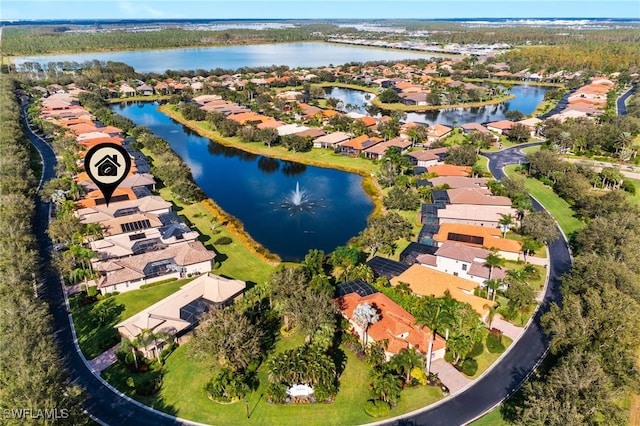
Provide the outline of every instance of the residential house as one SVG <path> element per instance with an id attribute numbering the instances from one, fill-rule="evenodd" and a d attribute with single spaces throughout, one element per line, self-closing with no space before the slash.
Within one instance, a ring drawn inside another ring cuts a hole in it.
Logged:
<path id="1" fill-rule="evenodd" d="M 448 152 L 448 148 L 444 147 L 443 148 L 439 148 L 424 150 L 413 151 L 407 154 L 408 159 L 412 165 L 422 167 L 428 168 L 442 163 Z"/>
<path id="2" fill-rule="evenodd" d="M 453 242 L 475 247 L 497 250 L 499 255 L 508 260 L 518 260 L 520 252 L 522 251 L 522 244 L 518 241 L 502 238 L 502 233 L 500 229 L 472 225 L 453 223 L 444 223 L 440 225 L 439 232 L 432 237 L 440 247 L 447 242 Z"/>
<path id="3" fill-rule="evenodd" d="M 471 188 L 464 188 L 448 189 L 447 192 L 450 204 L 480 205 L 491 206 L 506 206 L 510 207 L 512 203 L 508 197 L 491 195 L 490 190 L 485 188 L 477 188 L 473 187 Z"/>
<path id="4" fill-rule="evenodd" d="M 208 250 L 198 240 L 170 245 L 163 249 L 117 259 L 95 262 L 94 270 L 100 273 L 100 277 L 96 280 L 89 281 L 88 286 L 95 285 L 103 294 L 116 291 L 123 292 L 138 289 L 143 285 L 171 278 L 181 278 L 210 271 L 216 254 Z"/>
<path id="5" fill-rule="evenodd" d="M 439 124 L 434 124 L 427 127 L 427 142 L 430 143 L 436 142 L 441 140 L 448 136 L 453 130 L 451 127 Z"/>
<path id="6" fill-rule="evenodd" d="M 406 140 L 396 136 L 396 138 L 383 142 L 377 144 L 364 150 L 366 157 L 371 159 L 378 160 L 382 158 L 388 149 L 395 147 L 399 149 L 403 155 L 411 146 L 411 142 Z"/>
<path id="7" fill-rule="evenodd" d="M 509 206 L 480 205 L 466 204 L 449 204 L 437 211 L 438 224 L 451 223 L 456 223 L 495 228 L 499 227 L 503 215 L 510 215 L 515 218 L 518 212 Z"/>
<path id="8" fill-rule="evenodd" d="M 416 321 L 414 317 L 385 295 L 378 292 L 364 296 L 359 295 L 356 291 L 337 298 L 337 302 L 344 317 L 348 319 L 353 330 L 366 344 L 385 341 L 384 347 L 386 360 L 397 354 L 403 349 L 409 349 L 414 348 L 434 360 L 444 358 L 446 343 L 442 337 L 436 334 L 430 355 L 428 353 L 432 332 L 428 327 L 422 327 L 415 324 Z M 366 327 L 354 320 L 353 314 L 357 306 L 366 303 L 378 310 L 379 320 Z"/>
<path id="9" fill-rule="evenodd" d="M 516 123 L 512 121 L 508 120 L 498 120 L 500 121 L 491 122 L 486 125 L 487 129 L 496 133 L 500 135 L 508 135 L 510 130 Z"/>
<path id="10" fill-rule="evenodd" d="M 116 218 L 139 213 L 149 213 L 159 215 L 169 213 L 171 210 L 172 204 L 166 201 L 161 196 L 150 196 L 137 199 L 118 202 L 112 202 L 108 205 L 104 204 L 78 209 L 74 213 L 79 219 L 81 223 L 85 224 L 98 223 Z"/>
<path id="11" fill-rule="evenodd" d="M 539 118 L 533 117 L 534 118 L 530 118 L 518 121 L 518 123 L 523 125 L 529 130 L 530 134 L 531 137 L 535 137 L 538 133 L 538 131 L 543 121 Z"/>
<path id="12" fill-rule="evenodd" d="M 402 283 L 407 283 L 412 292 L 420 296 L 430 296 L 438 298 L 443 297 L 447 294 L 453 299 L 463 303 L 468 303 L 478 314 L 483 321 L 487 322 L 490 312 L 490 308 L 498 304 L 479 296 L 474 296 L 474 290 L 478 287 L 478 283 L 465 279 L 428 267 L 417 264 L 413 264 L 405 272 L 391 280 L 391 285 L 396 286 Z"/>
<path id="13" fill-rule="evenodd" d="M 341 143 L 339 149 L 341 154 L 357 156 L 361 154 L 364 150 L 382 142 L 382 138 L 376 137 L 371 137 L 367 135 L 362 135 Z"/>
<path id="14" fill-rule="evenodd" d="M 503 279 L 507 276 L 505 270 L 499 267 L 494 267 L 492 271 L 484 262 L 490 251 L 482 248 L 473 247 L 460 244 L 448 242 L 437 248 L 433 254 L 433 260 L 429 259 L 427 263 L 418 262 L 424 266 L 431 267 L 443 272 L 478 283 L 482 288 L 485 282 L 488 278 L 491 271 L 491 279 Z"/>
<path id="15" fill-rule="evenodd" d="M 459 166 L 447 164 L 429 166 L 427 169 L 428 173 L 433 173 L 438 176 L 460 176 L 467 177 L 471 175 L 472 168 L 468 166 Z"/>
<path id="16" fill-rule="evenodd" d="M 329 148 L 335 151 L 341 143 L 345 142 L 353 137 L 347 133 L 341 132 L 333 132 L 335 133 L 330 133 L 323 136 L 319 137 L 314 140 L 314 147 L 319 148 Z"/>
<path id="17" fill-rule="evenodd" d="M 154 333 L 164 333 L 174 338 L 179 338 L 194 328 L 205 313 L 212 309 L 220 309 L 233 303 L 236 299 L 241 298 L 246 287 L 245 282 L 207 273 L 182 286 L 179 290 L 133 316 L 119 323 L 115 327 L 122 337 L 132 341 L 139 337 L 146 329 Z M 164 347 L 164 341 L 157 347 L 149 345 L 141 350 L 147 358 L 152 358 L 157 356 L 156 350 L 161 352 Z"/>
<path id="18" fill-rule="evenodd" d="M 450 189 L 464 188 L 487 188 L 488 178 L 461 177 L 463 176 L 443 176 L 441 177 L 435 177 L 429 179 L 434 187 L 441 187 L 446 184 Z"/>

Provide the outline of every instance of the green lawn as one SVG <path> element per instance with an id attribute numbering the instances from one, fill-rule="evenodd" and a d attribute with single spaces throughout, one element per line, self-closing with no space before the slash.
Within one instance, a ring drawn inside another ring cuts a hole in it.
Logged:
<path id="1" fill-rule="evenodd" d="M 211 228 L 213 216 L 201 203 L 185 204 L 176 199 L 168 188 L 162 188 L 159 192 L 164 199 L 174 204 L 174 210 L 187 224 L 200 233 L 200 240 L 208 249 L 216 251 L 217 255 L 215 261 L 220 263 L 220 267 L 214 270 L 213 273 L 247 281 L 249 288 L 254 284 L 266 281 L 276 266 L 263 260 L 239 241 L 237 235 L 232 234 L 223 226 L 217 226 L 214 232 Z M 232 243 L 227 245 L 217 245 L 213 243 L 222 236 L 226 236 L 232 238 Z"/>
<path id="2" fill-rule="evenodd" d="M 564 200 L 554 193 L 552 189 L 534 178 L 526 178 L 525 185 L 530 194 L 538 200 L 550 213 L 554 217 L 565 234 L 568 238 L 576 231 L 583 227 L 585 223 L 575 217 L 570 205 Z M 507 174 L 512 176 L 515 172 L 514 170 L 518 165 L 510 165 L 505 168 Z"/>
<path id="3" fill-rule="evenodd" d="M 488 352 L 485 345 L 484 353 L 480 355 L 475 358 L 478 363 L 478 369 L 475 375 L 471 376 L 470 379 L 475 379 L 481 375 L 485 371 L 503 354 L 499 353 L 492 353 Z M 503 334 L 502 338 L 502 342 L 506 350 L 513 342 L 513 340 Z"/>
<path id="4" fill-rule="evenodd" d="M 81 294 L 71 296 L 69 301 L 80 348 L 87 359 L 92 359 L 120 341 L 120 337 L 114 326 L 121 321 L 132 316 L 178 290 L 182 286 L 191 280 L 185 279 L 170 282 L 146 289 L 134 290 L 101 300 L 92 304 L 83 306 L 80 304 Z M 101 306 L 109 306 L 109 312 L 101 322 L 98 313 Z"/>
<path id="5" fill-rule="evenodd" d="M 635 179 L 624 177 L 624 181 L 632 182 L 635 187 L 636 191 L 635 195 L 633 195 L 629 194 L 629 200 L 634 204 L 638 206 L 640 206 L 640 181 L 639 179 Z"/>
<path id="6" fill-rule="evenodd" d="M 246 419 L 246 404 L 242 402 L 225 405 L 218 404 L 209 400 L 206 396 L 204 386 L 213 374 L 208 366 L 188 357 L 188 343 L 178 348 L 168 359 L 164 368 L 164 377 L 162 389 L 157 396 L 150 397 L 134 395 L 123 383 L 129 373 L 114 365 L 103 372 L 103 376 L 114 380 L 113 385 L 146 404 L 181 417 L 209 424 L 218 424 L 222 425 L 246 423 L 265 425 L 299 425 L 304 418 L 304 425 L 354 425 L 372 422 L 376 420 L 365 414 L 363 407 L 369 397 L 368 388 L 368 375 L 370 368 L 349 351 L 344 349 L 347 359 L 346 367 L 340 378 L 340 390 L 335 402 L 331 404 L 287 405 L 281 406 L 267 403 L 264 396 L 267 386 L 267 372 L 263 364 L 258 371 L 261 386 L 248 397 L 249 405 L 250 419 Z M 440 390 L 433 387 L 426 386 L 403 391 L 399 405 L 391 411 L 389 418 L 414 410 L 434 402 L 442 397 Z M 276 346 L 277 353 L 300 345 L 303 341 L 302 336 L 296 335 L 288 338 L 281 337 Z"/>
<path id="7" fill-rule="evenodd" d="M 503 419 L 500 410 L 500 405 L 494 409 L 482 417 L 471 423 L 470 422 L 470 426 L 507 426 L 509 423 Z"/>

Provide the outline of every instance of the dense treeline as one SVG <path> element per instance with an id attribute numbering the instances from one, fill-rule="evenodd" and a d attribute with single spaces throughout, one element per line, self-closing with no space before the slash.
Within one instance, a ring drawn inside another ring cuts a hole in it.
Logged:
<path id="1" fill-rule="evenodd" d="M 0 142 L 0 276 L 0 408 L 3 412 L 3 424 L 56 424 L 62 421 L 68 424 L 85 424 L 87 418 L 83 415 L 79 404 L 81 393 L 79 387 L 66 383 L 60 359 L 52 333 L 50 316 L 47 305 L 34 296 L 34 283 L 37 279 L 39 262 L 31 227 L 36 183 L 29 167 L 27 141 L 20 125 L 20 108 L 16 100 L 13 81 L 3 76 L 0 80 Z"/>
<path id="2" fill-rule="evenodd" d="M 85 52 L 193 47 L 302 41 L 307 40 L 319 40 L 317 30 L 327 27 L 305 26 L 298 28 L 272 29 L 255 30 L 251 29 L 230 29 L 221 31 L 193 30 L 171 28 L 158 31 L 131 32 L 119 30 L 98 33 L 82 32 L 58 32 L 55 27 L 3 27 L 2 42 L 3 53 L 7 55 L 36 55 L 55 52 L 69 52 L 76 53 Z M 337 26 L 332 31 L 337 31 Z"/>
<path id="3" fill-rule="evenodd" d="M 602 73 L 623 72 L 632 73 L 640 71 L 640 45 L 639 41 L 629 42 L 603 40 L 603 41 L 591 39 L 583 40 L 579 43 L 570 43 L 554 46 L 538 46 L 524 47 L 507 52 L 500 58 L 510 64 L 511 70 L 518 71 L 529 68 L 532 72 L 542 70 L 550 72 L 555 72 L 563 69 L 573 71 L 584 71 L 597 74 Z"/>
<path id="4" fill-rule="evenodd" d="M 541 323 L 550 340 L 551 355 L 541 373 L 526 385 L 520 395 L 504 406 L 506 417 L 515 424 L 580 425 L 620 425 L 628 423 L 628 413 L 621 403 L 638 389 L 640 375 L 637 359 L 640 342 L 637 338 L 637 331 L 640 326 L 640 253 L 637 248 L 640 243 L 640 210 L 629 202 L 623 192 L 617 188 L 622 178 L 618 171 L 605 169 L 599 174 L 608 184 L 609 191 L 593 191 L 582 169 L 566 163 L 549 151 L 543 150 L 529 156 L 530 174 L 537 176 L 552 175 L 554 170 L 582 181 L 581 185 L 570 184 L 554 185 L 554 189 L 575 205 L 577 212 L 587 223 L 586 227 L 574 235 L 572 242 L 574 248 L 575 262 L 570 272 L 562 278 L 561 292 L 562 304 L 553 303 L 548 312 L 542 316 Z"/>

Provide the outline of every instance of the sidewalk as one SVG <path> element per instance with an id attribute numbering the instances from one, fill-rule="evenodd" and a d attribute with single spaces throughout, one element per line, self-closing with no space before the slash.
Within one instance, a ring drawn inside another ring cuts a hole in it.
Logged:
<path id="1" fill-rule="evenodd" d="M 114 346 L 101 354 L 95 358 L 87 361 L 90 367 L 94 370 L 99 373 L 113 364 L 117 361 L 116 352 L 121 343 L 119 343 Z"/>

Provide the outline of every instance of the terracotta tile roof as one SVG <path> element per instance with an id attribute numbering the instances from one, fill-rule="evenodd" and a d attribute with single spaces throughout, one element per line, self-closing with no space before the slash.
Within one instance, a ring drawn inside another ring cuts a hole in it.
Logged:
<path id="1" fill-rule="evenodd" d="M 487 127 L 491 127 L 497 129 L 504 130 L 508 130 L 512 128 L 515 123 L 515 122 L 508 120 L 502 120 L 498 121 L 487 123 Z"/>
<path id="2" fill-rule="evenodd" d="M 117 136 L 113 137 L 103 137 L 83 140 L 79 141 L 79 145 L 86 147 L 88 149 L 98 144 L 105 143 L 113 143 L 118 145 L 122 145 L 123 139 L 124 138 Z"/>
<path id="3" fill-rule="evenodd" d="M 497 302 L 492 302 L 472 294 L 474 289 L 479 286 L 477 283 L 421 265 L 415 264 L 397 277 L 391 279 L 391 283 L 394 287 L 402 282 L 407 283 L 413 292 L 419 295 L 424 296 L 444 297 L 447 291 L 452 298 L 461 302 L 470 304 L 479 315 L 484 318 L 488 311 L 488 306 L 496 306 Z"/>
<path id="4" fill-rule="evenodd" d="M 341 144 L 342 147 L 348 147 L 353 148 L 358 150 L 362 150 L 369 147 L 381 142 L 382 140 L 381 138 L 366 136 L 368 135 L 361 135 Z"/>
<path id="5" fill-rule="evenodd" d="M 368 116 L 365 116 L 357 118 L 357 120 L 362 121 L 367 127 L 371 127 L 377 124 L 377 120 L 375 118 Z"/>
<path id="6" fill-rule="evenodd" d="M 468 166 L 459 166 L 447 164 L 442 165 L 437 165 L 429 167 L 427 169 L 429 173 L 434 173 L 438 176 L 464 176 L 466 177 L 470 175 L 472 168 Z"/>
<path id="7" fill-rule="evenodd" d="M 101 191 L 97 190 L 89 193 L 82 199 L 75 203 L 81 208 L 94 207 L 94 206 L 105 203 L 104 197 Z M 131 188 L 117 188 L 112 195 L 112 201 L 133 200 L 137 198 L 137 197 Z"/>
<path id="8" fill-rule="evenodd" d="M 445 223 L 440 225 L 439 232 L 432 237 L 439 243 L 449 242 L 449 234 L 455 234 L 482 238 L 482 244 L 477 244 L 455 241 L 459 243 L 476 247 L 493 248 L 502 251 L 514 253 L 519 253 L 521 250 L 521 243 L 517 241 L 503 238 L 501 238 L 502 232 L 497 228 L 491 228 L 472 225 L 453 223 Z"/>
<path id="9" fill-rule="evenodd" d="M 263 122 L 272 121 L 276 120 L 273 117 L 267 116 L 253 112 L 242 112 L 240 113 L 230 114 L 227 118 L 235 121 L 242 125 L 248 122 Z"/>
<path id="10" fill-rule="evenodd" d="M 380 316 L 380 320 L 368 327 L 368 335 L 375 341 L 388 340 L 387 352 L 396 353 L 402 349 L 409 347 L 409 343 L 423 353 L 427 352 L 431 331 L 426 327 L 421 327 L 415 324 L 415 318 L 384 294 L 378 292 L 363 297 L 353 292 L 342 297 L 343 314 L 350 319 L 353 317 L 353 312 L 359 304 L 367 303 L 377 308 Z M 447 344 L 442 337 L 436 335 L 432 351 L 436 351 L 444 348 Z"/>

